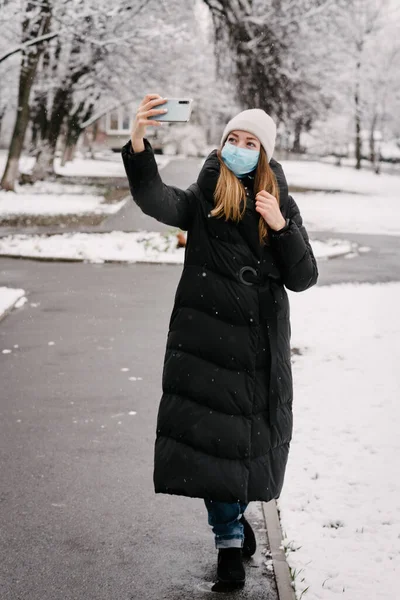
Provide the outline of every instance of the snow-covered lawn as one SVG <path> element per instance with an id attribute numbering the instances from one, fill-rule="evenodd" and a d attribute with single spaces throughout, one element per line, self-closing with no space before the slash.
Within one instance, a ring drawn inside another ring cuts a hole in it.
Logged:
<path id="1" fill-rule="evenodd" d="M 280 509 L 289 565 L 296 574 L 297 599 L 308 586 L 302 600 L 332 600 L 339 598 L 351 600 L 390 600 L 399 597 L 400 549 L 400 479 L 397 461 L 400 455 L 400 377 L 398 368 L 400 329 L 400 282 L 381 284 L 349 284 L 315 287 L 302 293 L 289 292 L 291 306 L 292 346 L 300 349 L 302 355 L 295 355 L 293 367 L 294 387 L 294 431 L 283 491 L 277 502 Z"/>
<path id="2" fill-rule="evenodd" d="M 121 154 L 117 152 L 112 154 L 108 153 L 106 157 L 102 157 L 100 153 L 98 159 L 93 159 L 78 157 L 72 161 L 68 162 L 63 168 L 60 164 L 61 160 L 57 158 L 54 164 L 56 174 L 68 176 L 91 177 L 126 177 L 126 175 L 122 161 Z M 34 158 L 23 155 L 20 160 L 20 168 L 22 173 L 29 173 L 34 165 Z M 156 155 L 156 160 L 161 170 L 174 157 L 169 157 L 161 155 Z M 2 174 L 6 165 L 7 154 L 4 150 L 0 150 L 0 174 Z"/>
<path id="3" fill-rule="evenodd" d="M 323 190 L 340 190 L 344 192 L 355 192 L 361 194 L 373 195 L 382 197 L 389 196 L 400 197 L 400 176 L 385 174 L 377 175 L 371 171 L 362 169 L 358 171 L 354 168 L 346 166 L 341 167 L 323 162 L 313 161 L 283 161 L 281 163 L 289 185 L 296 186 L 300 186 L 312 189 Z"/>
<path id="4" fill-rule="evenodd" d="M 336 166 L 319 162 L 293 161 L 281 161 L 289 185 L 315 189 L 324 189 L 328 192 L 292 192 L 301 212 L 306 226 L 310 230 L 336 232 L 374 234 L 400 235 L 400 176 L 384 174 L 378 175 L 366 170 L 357 171 L 353 168 Z M 329 190 L 342 190 L 342 193 L 329 193 Z"/>
<path id="5" fill-rule="evenodd" d="M 99 191 L 89 186 L 78 186 L 54 182 L 39 182 L 33 185 L 18 186 L 16 192 L 10 192 L 0 191 L 0 219 L 16 215 L 69 215 L 92 214 L 113 214 L 121 208 L 125 201 L 111 204 L 105 203 L 103 195 L 92 195 Z"/>
<path id="6" fill-rule="evenodd" d="M 126 177 L 125 171 L 120 153 L 114 153 L 116 154 L 108 160 L 100 159 L 77 158 L 72 161 L 67 163 L 64 167 L 61 167 L 59 158 L 55 160 L 55 170 L 58 174 L 68 176 L 79 176 L 94 177 L 98 176 L 105 177 Z M 161 155 L 155 155 L 158 166 L 160 170 L 166 166 L 173 157 L 169 157 Z"/>
<path id="7" fill-rule="evenodd" d="M 47 236 L 41 235 L 17 235 L 0 238 L 0 255 L 79 260 L 91 262 L 117 261 L 136 262 L 183 263 L 184 257 L 184 248 L 176 249 L 177 241 L 175 232 L 163 234 L 156 232 L 140 232 L 128 233 L 115 231 L 110 233 L 70 233 Z M 317 240 L 310 240 L 317 259 L 321 259 L 346 254 L 350 257 L 369 250 L 369 247 L 362 247 L 350 241 L 331 238 L 325 242 Z"/>
<path id="8" fill-rule="evenodd" d="M 308 230 L 346 233 L 400 235 L 400 190 L 398 196 L 385 196 L 337 193 L 310 192 L 306 193 L 294 193 L 293 196 L 300 209 L 305 225 Z"/>
<path id="9" fill-rule="evenodd" d="M 0 321 L 5 314 L 15 306 L 22 306 L 26 299 L 25 296 L 25 291 L 22 289 L 17 289 L 4 287 L 0 287 Z M 7 348 L 6 351 L 2 353 L 7 353 Z"/>

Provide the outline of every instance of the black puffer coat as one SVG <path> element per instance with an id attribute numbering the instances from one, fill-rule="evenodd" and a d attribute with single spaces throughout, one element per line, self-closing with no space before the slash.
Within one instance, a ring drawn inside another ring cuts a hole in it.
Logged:
<path id="1" fill-rule="evenodd" d="M 290 309 L 286 288 L 300 293 L 317 283 L 318 269 L 297 204 L 289 194 L 282 168 L 275 160 L 269 161 L 280 187 L 280 208 L 284 217 L 290 219 L 288 227 L 278 233 L 269 228 L 269 246 L 260 247 L 258 236 L 258 214 L 255 210 L 251 181 L 247 178 L 248 196 L 246 214 L 239 224 L 209 215 L 214 206 L 213 195 L 220 168 L 215 150 L 206 160 L 197 181 L 186 190 L 166 185 L 161 181 L 150 143 L 145 139 L 145 152 L 133 154 L 130 142 L 123 147 L 122 155 L 133 198 L 143 212 L 160 221 L 188 231 L 184 266 L 176 294 L 169 329 L 162 381 L 163 392 L 159 408 L 155 449 L 154 482 L 156 492 L 204 498 L 226 502 L 268 501 L 279 497 L 283 484 L 293 427 L 292 403 L 293 399 L 290 341 Z"/>

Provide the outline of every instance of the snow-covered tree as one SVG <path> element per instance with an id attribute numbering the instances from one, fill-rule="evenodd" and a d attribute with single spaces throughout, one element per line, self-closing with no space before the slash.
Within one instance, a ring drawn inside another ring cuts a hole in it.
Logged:
<path id="1" fill-rule="evenodd" d="M 348 0 L 345 10 L 337 11 L 332 20 L 333 25 L 336 29 L 336 56 L 342 66 L 342 75 L 337 92 L 342 95 L 342 104 L 353 123 L 352 129 L 354 142 L 356 165 L 357 170 L 361 168 L 362 152 L 362 132 L 368 125 L 366 113 L 368 80 L 372 71 L 371 63 L 379 64 L 387 51 L 387 44 L 382 34 L 386 27 L 390 22 L 390 0 Z"/>
<path id="2" fill-rule="evenodd" d="M 305 0 L 275 0 L 269 3 L 259 0 L 205 0 L 213 16 L 220 70 L 222 75 L 234 76 L 237 81 L 237 91 L 239 100 L 244 107 L 259 106 L 274 115 L 279 120 L 286 119 L 296 110 L 301 109 L 304 120 L 309 120 L 306 114 L 306 103 L 309 112 L 313 113 L 312 103 L 307 101 L 309 89 L 315 88 L 315 76 L 310 79 L 307 65 L 312 57 L 312 34 L 316 31 L 313 26 L 333 4 L 328 0 L 316 0 L 312 2 Z M 228 63 L 227 54 L 232 57 L 231 64 Z"/>
<path id="3" fill-rule="evenodd" d="M 301 133 L 313 129 L 323 136 L 318 147 L 336 148 L 339 154 L 354 138 L 358 167 L 361 160 L 361 136 L 362 123 L 372 131 L 377 126 L 384 104 L 397 97 L 395 91 L 400 77 L 395 72 L 398 65 L 395 47 L 396 32 L 388 33 L 387 27 L 393 23 L 393 14 L 400 12 L 395 0 L 275 0 L 268 3 L 261 0 L 204 0 L 213 15 L 220 76 L 229 79 L 236 77 L 238 99 L 243 107 L 259 106 L 270 112 L 278 122 L 279 139 L 285 146 L 289 143 L 295 151 L 301 151 Z M 371 158 L 375 155 L 372 147 L 374 137 L 371 132 Z M 394 76 L 389 75 L 389 62 Z M 350 131 L 355 131 L 351 140 L 349 136 Z"/>
<path id="4" fill-rule="evenodd" d="M 148 90 L 155 89 L 165 95 L 192 95 L 196 99 L 194 120 L 211 131 L 215 125 L 208 120 L 218 112 L 213 101 L 222 99 L 223 91 L 215 91 L 215 78 L 213 40 L 207 24 L 208 13 L 201 2 L 187 3 L 181 0 L 160 3 L 155 0 L 135 0 L 127 4 L 121 0 L 117 0 L 110 6 L 107 0 L 52 0 L 50 33 L 58 32 L 51 40 L 47 40 L 37 61 L 37 71 L 32 79 L 33 89 L 30 100 L 31 116 L 31 128 L 30 149 L 36 157 L 36 163 L 30 179 L 40 179 L 52 173 L 56 147 L 62 135 L 65 144 L 64 161 L 68 158 L 84 126 L 112 105 L 129 103 L 140 99 Z M 14 183 L 17 173 L 14 169 L 12 179 Z M 22 145 L 24 135 L 19 139 Z"/>
<path id="5" fill-rule="evenodd" d="M 376 171 L 379 171 L 379 147 L 377 147 L 377 135 L 381 137 L 381 142 L 393 137 L 395 130 L 395 122 L 399 122 L 398 118 L 400 106 L 400 41 L 396 36 L 399 26 L 399 22 L 385 22 L 385 24 L 369 43 L 366 50 L 367 56 L 364 62 L 361 77 L 361 114 L 365 127 L 369 133 L 369 147 L 368 151 L 370 160 Z M 386 44 L 387 39 L 391 39 L 394 43 Z"/>
<path id="6" fill-rule="evenodd" d="M 68 144 L 73 143 L 78 133 L 79 123 L 88 119 L 91 115 L 106 83 L 111 74 L 115 59 L 113 49 L 118 45 L 127 48 L 135 31 L 127 31 L 126 22 L 140 22 L 140 14 L 148 3 L 141 0 L 127 4 L 121 0 L 114 2 L 111 8 L 108 2 L 91 0 L 76 0 L 73 4 L 59 2 L 55 11 L 56 19 L 62 26 L 63 36 L 58 36 L 53 44 L 49 44 L 47 53 L 42 56 L 40 76 L 35 91 L 33 134 L 37 160 L 32 173 L 32 180 L 42 179 L 52 173 L 57 144 L 64 125 L 67 129 Z"/>
<path id="7" fill-rule="evenodd" d="M 29 100 L 31 91 L 35 78 L 40 58 L 45 49 L 46 41 L 41 41 L 40 43 L 30 44 L 34 39 L 36 41 L 50 32 L 52 11 L 51 0 L 34 0 L 22 2 L 22 11 L 18 15 L 17 8 L 17 3 L 10 3 L 11 14 L 21 26 L 20 37 L 21 53 L 21 59 L 18 90 L 18 99 L 15 123 L 5 170 L 0 185 L 4 190 L 13 190 L 18 172 L 18 165 L 29 120 Z"/>

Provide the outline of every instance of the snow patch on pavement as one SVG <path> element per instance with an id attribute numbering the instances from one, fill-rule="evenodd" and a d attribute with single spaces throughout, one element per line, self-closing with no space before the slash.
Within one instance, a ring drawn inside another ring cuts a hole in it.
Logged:
<path id="1" fill-rule="evenodd" d="M 294 402 L 294 429 L 284 486 L 278 502 L 289 566 L 297 572 L 296 583 L 297 600 L 309 585 L 302 598 L 309 600 L 334 600 L 339 595 L 350 600 L 389 600 L 397 588 L 400 569 L 400 479 L 397 475 L 395 456 L 400 456 L 400 405 L 399 400 L 400 378 L 396 360 L 399 356 L 400 320 L 398 309 L 400 302 L 400 282 L 380 284 L 346 284 L 327 286 L 315 286 L 300 295 L 288 290 L 291 307 L 292 338 L 291 345 L 301 351 L 293 356 Z"/>
<path id="2" fill-rule="evenodd" d="M 26 302 L 25 291 L 22 289 L 17 289 L 5 287 L 0 287 L 0 319 L 13 307 L 18 305 L 21 306 Z"/>
<path id="3" fill-rule="evenodd" d="M 22 307 L 28 300 L 27 299 L 24 295 L 23 297 L 19 298 L 15 304 L 15 307 L 18 308 Z"/>
<path id="4" fill-rule="evenodd" d="M 47 236 L 41 235 L 17 235 L 0 238 L 0 255 L 17 256 L 48 259 L 83 260 L 90 262 L 119 261 L 126 262 L 146 262 L 182 264 L 184 260 L 185 248 L 176 248 L 177 242 L 176 233 L 140 232 L 127 233 L 118 231 L 108 233 L 70 233 Z M 310 242 L 317 259 L 328 258 L 352 252 L 356 255 L 357 245 L 351 241 L 330 239 L 325 242 L 316 240 Z"/>

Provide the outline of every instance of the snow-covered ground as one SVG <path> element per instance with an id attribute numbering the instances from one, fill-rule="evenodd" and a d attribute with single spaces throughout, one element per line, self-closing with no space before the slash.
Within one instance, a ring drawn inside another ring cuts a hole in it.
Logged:
<path id="1" fill-rule="evenodd" d="M 299 207 L 307 229 L 317 231 L 374 234 L 400 235 L 400 176 L 384 174 L 379 175 L 367 170 L 356 171 L 354 168 L 313 161 L 281 161 L 289 185 L 327 191 L 303 192 L 292 192 Z M 29 214 L 113 213 L 120 208 L 122 204 L 105 204 L 100 196 L 90 195 L 89 190 L 80 190 L 68 185 L 63 192 L 62 184 L 45 183 L 34 186 L 19 186 L 17 194 L 0 192 L 0 215 Z M 62 169 L 56 159 L 56 171 L 69 176 L 117 176 L 126 177 L 120 154 L 116 153 L 98 160 L 77 158 Z M 33 159 L 24 157 L 20 160 L 22 170 L 30 170 Z M 160 169 L 172 158 L 155 155 Z M 5 161 L 5 152 L 0 153 L 0 171 Z M 331 190 L 342 190 L 332 194 Z"/>
<path id="2" fill-rule="evenodd" d="M 357 170 L 354 168 L 346 166 L 338 167 L 334 165 L 316 161 L 296 161 L 282 161 L 281 163 L 289 185 L 295 185 L 318 190 L 340 190 L 346 192 L 355 192 L 361 194 L 399 197 L 400 193 L 400 176 L 385 174 L 377 175 L 371 171 L 365 170 Z"/>
<path id="3" fill-rule="evenodd" d="M 283 491 L 278 502 L 290 567 L 296 572 L 296 591 L 298 600 L 307 587 L 302 600 L 333 600 L 339 597 L 350 600 L 391 600 L 400 596 L 398 589 L 400 568 L 400 480 L 397 463 L 400 452 L 400 405 L 399 400 L 400 378 L 398 367 L 400 330 L 400 282 L 381 284 L 348 284 L 314 287 L 302 293 L 288 292 L 291 304 L 292 346 L 300 349 L 302 355 L 295 355 L 293 367 L 294 389 L 294 431 Z"/>
<path id="4" fill-rule="evenodd" d="M 22 306 L 26 300 L 25 295 L 25 291 L 22 289 L 17 289 L 4 287 L 0 287 L 0 320 L 12 307 L 17 306 Z M 1 349 L 3 353 L 7 353 L 8 349 L 4 352 L 4 349 Z"/>
<path id="5" fill-rule="evenodd" d="M 94 177 L 98 176 L 105 177 L 125 177 L 126 175 L 122 160 L 120 153 L 115 153 L 115 155 L 106 160 L 102 159 L 87 159 L 77 158 L 72 161 L 67 163 L 64 167 L 60 167 L 60 159 L 55 159 L 55 170 L 58 174 L 68 176 L 79 176 Z M 156 155 L 156 161 L 160 170 L 166 166 L 172 157 L 168 157 L 161 155 Z"/>
<path id="6" fill-rule="evenodd" d="M 101 190 L 89 185 L 83 185 L 67 184 L 59 182 L 38 182 L 33 185 L 17 185 L 15 192 L 0 191 L 0 219 L 24 216 L 28 217 L 67 215 L 110 215 L 118 212 L 125 202 L 125 199 L 115 203 L 107 203 L 101 194 Z M 64 167 L 60 167 L 60 159 L 55 160 L 55 169 L 58 174 L 78 177 L 126 177 L 121 157 L 119 153 L 111 154 L 97 160 L 78 158 L 68 164 Z M 20 161 L 20 168 L 22 172 L 29 172 L 33 165 L 33 158 L 23 156 Z M 168 164 L 170 157 L 157 156 L 156 159 L 160 169 Z M 5 167 L 6 155 L 5 151 L 0 151 L 0 174 Z"/>
<path id="7" fill-rule="evenodd" d="M 320 231 L 373 234 L 400 235 L 400 177 L 396 175 L 389 175 L 385 174 L 377 175 L 369 171 L 357 171 L 353 168 L 315 162 L 293 161 L 281 161 L 289 185 L 315 189 L 327 190 L 327 192 L 293 192 L 293 196 L 299 207 L 307 228 L 313 230 Z M 342 193 L 333 193 L 328 190 L 342 190 Z"/>
<path id="8" fill-rule="evenodd" d="M 56 174 L 68 176 L 91 177 L 124 177 L 126 176 L 120 153 L 113 153 L 109 152 L 104 157 L 100 152 L 97 159 L 93 159 L 78 157 L 72 161 L 68 162 L 63 168 L 60 164 L 61 160 L 57 158 L 54 164 Z M 29 173 L 34 165 L 34 158 L 23 155 L 20 160 L 20 168 L 22 173 Z M 168 157 L 161 155 L 156 155 L 156 160 L 160 169 L 167 165 L 172 157 Z M 7 154 L 4 150 L 0 150 L 0 173 L 3 173 L 6 164 Z"/>
<path id="9" fill-rule="evenodd" d="M 306 193 L 293 193 L 293 197 L 298 205 L 307 229 L 317 231 L 340 232 L 345 233 L 400 235 L 400 190 L 397 196 L 336 193 L 310 192 Z"/>
<path id="10" fill-rule="evenodd" d="M 110 233 L 70 233 L 47 236 L 43 235 L 17 235 L 0 238 L 0 255 L 79 260 L 91 262 L 117 261 L 132 262 L 183 263 L 184 257 L 184 248 L 176 248 L 177 240 L 174 232 L 163 234 L 156 232 L 142 232 L 128 233 L 115 231 Z M 321 259 L 346 254 L 350 257 L 356 256 L 358 252 L 364 252 L 370 249 L 345 240 L 332 239 L 326 241 L 310 240 L 317 259 Z"/>
<path id="11" fill-rule="evenodd" d="M 17 186 L 16 192 L 10 192 L 0 191 L 0 218 L 9 217 L 13 215 L 68 215 L 93 214 L 113 214 L 121 208 L 125 201 L 111 204 L 105 203 L 103 195 L 92 195 L 97 191 L 89 186 L 79 186 L 54 182 L 38 182 L 32 185 Z"/>

